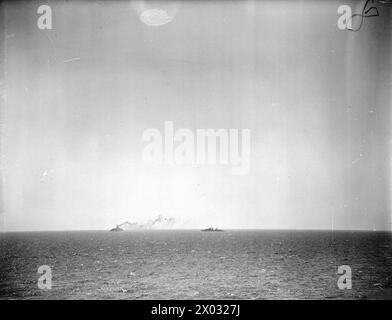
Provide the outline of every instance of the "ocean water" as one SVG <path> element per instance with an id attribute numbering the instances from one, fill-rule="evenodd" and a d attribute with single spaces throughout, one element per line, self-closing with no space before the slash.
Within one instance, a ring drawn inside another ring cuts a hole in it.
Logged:
<path id="1" fill-rule="evenodd" d="M 0 299 L 7 299 L 367 299 L 388 297 L 392 287 L 392 233 L 382 232 L 273 231 L 229 231 L 208 233 L 195 230 L 191 231 L 158 231 L 112 232 L 107 231 L 6 233 L 0 234 Z M 352 272 L 352 290 L 342 290 L 337 287 L 338 277 L 337 270 L 339 265 L 350 265 Z M 52 290 L 42 290 L 37 287 L 39 275 L 37 271 L 40 265 L 49 265 L 52 270 Z"/>

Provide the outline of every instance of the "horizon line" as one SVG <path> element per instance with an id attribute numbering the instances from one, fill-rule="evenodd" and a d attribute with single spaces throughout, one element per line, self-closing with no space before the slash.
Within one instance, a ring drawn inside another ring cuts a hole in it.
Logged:
<path id="1" fill-rule="evenodd" d="M 305 231 L 338 232 L 343 232 L 341 231 L 350 232 L 392 232 L 392 229 L 338 229 L 306 228 L 222 228 L 223 231 Z M 97 231 L 107 232 L 111 232 L 110 229 L 42 229 L 40 230 L 4 230 L 0 231 L 0 233 L 12 233 L 35 232 L 81 232 L 85 231 L 90 232 Z M 200 228 L 141 228 L 139 229 L 132 229 L 120 231 L 120 232 L 124 232 L 157 231 L 200 231 L 204 229 Z"/>

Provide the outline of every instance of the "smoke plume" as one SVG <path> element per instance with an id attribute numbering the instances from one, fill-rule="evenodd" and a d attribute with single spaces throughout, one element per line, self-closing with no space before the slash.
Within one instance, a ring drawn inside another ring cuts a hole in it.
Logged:
<path id="1" fill-rule="evenodd" d="M 146 222 L 131 222 L 125 221 L 117 226 L 125 230 L 134 230 L 153 229 L 167 229 L 172 227 L 176 224 L 176 220 L 175 219 L 170 217 L 168 218 L 161 216 L 163 215 L 158 215 L 158 217 L 154 219 L 149 220 Z"/>

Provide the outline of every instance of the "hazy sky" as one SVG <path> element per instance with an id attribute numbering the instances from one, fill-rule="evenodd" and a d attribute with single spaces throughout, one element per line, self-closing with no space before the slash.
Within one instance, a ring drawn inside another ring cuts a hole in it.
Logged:
<path id="1" fill-rule="evenodd" d="M 159 27 L 146 25 L 139 19 L 140 5 L 126 1 L 49 1 L 53 14 L 53 30 L 38 30 L 37 23 L 39 2 L 12 1 L 3 5 L 5 37 L 2 41 L 5 51 L 5 77 L 2 84 L 2 230 L 108 229 L 123 221 L 145 221 L 160 214 L 177 219 L 177 227 L 196 228 L 214 225 L 224 228 L 291 228 L 390 229 L 390 196 L 391 56 L 391 5 L 376 4 L 381 16 L 365 19 L 359 32 L 339 31 L 337 8 L 348 1 L 188 1 L 171 3 L 172 21 Z M 148 128 L 163 129 L 164 120 L 173 120 L 175 128 L 234 128 L 251 130 L 251 167 L 248 175 L 233 176 L 228 166 L 150 166 L 142 162 L 142 132 Z M 364 2 L 351 2 L 354 12 L 361 12 Z M 149 6 L 166 7 L 165 0 Z"/>

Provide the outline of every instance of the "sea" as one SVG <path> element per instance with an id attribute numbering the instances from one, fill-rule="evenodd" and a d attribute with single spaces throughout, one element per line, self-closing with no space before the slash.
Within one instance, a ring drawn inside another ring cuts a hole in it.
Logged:
<path id="1" fill-rule="evenodd" d="M 390 232 L 325 231 L 227 230 L 223 232 L 202 232 L 198 230 L 148 230 L 119 232 L 99 231 L 41 232 L 8 232 L 0 234 L 0 299 L 298 299 L 390 299 L 392 284 L 392 237 Z M 51 274 L 51 288 L 39 288 L 39 266 L 50 266 Z M 340 266 L 345 266 L 343 274 L 338 273 Z M 338 287 L 342 281 L 346 285 L 343 289 Z"/>

